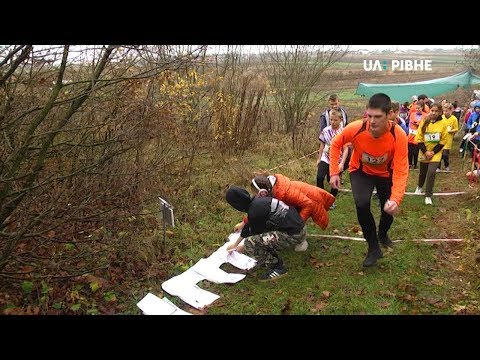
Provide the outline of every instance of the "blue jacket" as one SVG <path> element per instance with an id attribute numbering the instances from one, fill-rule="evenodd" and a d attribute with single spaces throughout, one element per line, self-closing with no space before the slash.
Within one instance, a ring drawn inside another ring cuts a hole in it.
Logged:
<path id="1" fill-rule="evenodd" d="M 407 135 L 408 135 L 409 132 L 407 126 L 406 127 L 406 122 L 400 117 L 398 117 L 397 120 L 397 124 L 404 130 Z"/>
<path id="2" fill-rule="evenodd" d="M 474 112 L 473 112 L 468 119 L 467 125 L 467 129 L 471 129 L 473 125 L 474 122 L 480 123 L 480 113 Z"/>

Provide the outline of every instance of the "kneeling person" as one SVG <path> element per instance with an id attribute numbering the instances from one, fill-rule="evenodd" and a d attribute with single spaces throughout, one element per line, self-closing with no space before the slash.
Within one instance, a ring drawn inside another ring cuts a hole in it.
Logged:
<path id="1" fill-rule="evenodd" d="M 228 250 L 236 250 L 244 253 L 257 261 L 257 266 L 265 266 L 269 270 L 261 276 L 259 280 L 269 280 L 276 279 L 286 274 L 288 271 L 279 255 L 278 251 L 286 249 L 306 248 L 306 237 L 305 224 L 295 207 L 290 207 L 278 199 L 270 197 L 259 197 L 252 199 L 246 190 L 232 185 L 227 191 L 226 196 L 227 202 L 237 210 L 247 213 L 248 220 L 241 232 L 239 239 L 233 244 L 229 246 Z M 239 246 L 241 240 L 245 239 L 244 246 Z"/>

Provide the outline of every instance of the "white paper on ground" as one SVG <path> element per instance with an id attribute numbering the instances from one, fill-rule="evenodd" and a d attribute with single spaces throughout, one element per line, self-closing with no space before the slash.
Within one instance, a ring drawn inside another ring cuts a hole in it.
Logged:
<path id="1" fill-rule="evenodd" d="M 233 251 L 228 253 L 227 257 L 227 261 L 231 264 L 236 267 L 244 270 L 248 270 L 252 268 L 256 265 L 256 260 L 236 251 Z"/>
<path id="2" fill-rule="evenodd" d="M 202 289 L 195 284 L 206 278 L 190 268 L 181 274 L 170 279 L 163 283 L 161 288 L 171 295 L 177 296 L 190 305 L 198 309 L 200 309 L 218 299 L 219 295 L 210 292 Z"/>
<path id="3" fill-rule="evenodd" d="M 191 315 L 190 313 L 186 312 L 179 308 L 166 298 L 160 298 L 149 292 L 137 305 L 142 311 L 146 315 Z"/>
<path id="4" fill-rule="evenodd" d="M 240 269 L 244 270 L 248 270 L 252 268 L 256 265 L 256 261 L 244 254 L 240 253 L 236 251 L 227 251 L 226 248 L 229 244 L 228 242 L 227 244 L 218 249 L 207 258 L 213 265 L 214 263 L 216 267 L 220 267 L 223 263 L 229 263 L 234 266 Z"/>
<path id="5" fill-rule="evenodd" d="M 256 260 L 253 259 L 244 254 L 240 253 L 235 250 L 231 251 L 227 251 L 227 247 L 232 243 L 236 241 L 240 235 L 240 233 L 231 233 L 228 237 L 229 241 L 214 252 L 210 257 L 216 256 L 224 261 L 222 262 L 227 262 L 240 269 L 244 270 L 248 270 L 252 268 L 256 265 Z M 245 240 L 243 239 L 238 245 L 243 245 Z"/>
<path id="6" fill-rule="evenodd" d="M 227 242 L 229 243 L 237 241 L 241 234 L 241 232 L 234 232 L 229 235 L 227 239 L 229 240 Z"/>
<path id="7" fill-rule="evenodd" d="M 219 284 L 220 283 L 235 283 L 243 279 L 247 275 L 243 274 L 228 273 L 220 269 L 215 258 L 200 259 L 192 268 L 192 269 L 206 278 L 209 281 Z"/>
<path id="8" fill-rule="evenodd" d="M 218 299 L 221 296 L 202 289 L 196 285 L 198 282 L 207 279 L 212 282 L 221 283 L 234 283 L 239 281 L 246 276 L 243 274 L 228 273 L 219 268 L 223 263 L 228 262 L 240 269 L 247 270 L 255 266 L 256 261 L 249 257 L 236 251 L 228 252 L 227 248 L 231 243 L 237 241 L 241 232 L 229 234 L 229 241 L 219 248 L 206 259 L 202 259 L 196 264 L 183 273 L 168 280 L 162 283 L 162 289 L 171 295 L 177 296 L 190 305 L 198 309 L 200 309 Z M 243 239 L 240 244 L 244 243 Z"/>
<path id="9" fill-rule="evenodd" d="M 174 304 L 166 297 L 163 297 L 162 300 L 167 303 L 173 306 L 177 309 L 173 315 L 192 315 L 192 314 L 179 308 Z"/>

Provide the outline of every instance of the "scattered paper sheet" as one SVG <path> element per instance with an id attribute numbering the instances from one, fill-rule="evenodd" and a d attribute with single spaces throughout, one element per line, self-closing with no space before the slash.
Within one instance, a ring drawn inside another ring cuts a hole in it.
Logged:
<path id="1" fill-rule="evenodd" d="M 206 278 L 189 267 L 188 270 L 179 275 L 168 280 L 162 284 L 162 289 L 171 295 L 177 296 L 195 308 L 200 309 L 218 299 L 219 295 L 210 292 L 202 289 L 195 284 Z"/>
<path id="2" fill-rule="evenodd" d="M 227 239 L 228 239 L 228 243 L 231 243 L 237 241 L 241 234 L 241 232 L 234 232 L 229 235 Z"/>
<path id="3" fill-rule="evenodd" d="M 166 281 L 162 285 L 162 289 L 173 296 L 177 296 L 190 305 L 198 309 L 210 304 L 221 296 L 202 289 L 195 284 L 205 279 L 215 283 L 235 283 L 245 278 L 245 274 L 228 273 L 219 268 L 221 265 L 227 262 L 240 269 L 247 270 L 255 266 L 256 261 L 249 257 L 236 251 L 227 252 L 227 247 L 233 242 L 237 241 L 241 232 L 230 234 L 227 242 L 208 257 L 199 261 L 185 272 Z M 168 311 L 168 307 L 162 303 L 162 311 Z"/>
<path id="4" fill-rule="evenodd" d="M 219 268 L 218 263 L 215 258 L 200 259 L 192 268 L 195 271 L 205 277 L 206 280 L 219 284 L 222 283 L 235 283 L 243 279 L 247 275 L 243 274 L 228 273 Z"/>
<path id="5" fill-rule="evenodd" d="M 212 258 L 212 261 L 216 263 L 223 261 L 219 266 L 226 262 L 227 262 L 240 269 L 244 270 L 248 270 L 252 268 L 256 265 L 256 261 L 244 254 L 240 253 L 236 251 L 227 251 L 227 247 L 232 243 L 236 241 L 240 235 L 240 233 L 231 233 L 228 238 L 232 240 L 229 241 L 222 246 L 213 253 L 212 253 L 208 259 Z M 238 244 L 243 246 L 244 239 Z M 213 260 L 216 257 L 221 260 Z"/>
<path id="6" fill-rule="evenodd" d="M 233 251 L 228 253 L 227 258 L 228 263 L 229 263 L 236 267 L 244 270 L 248 270 L 252 268 L 256 265 L 256 260 L 236 251 Z"/>
<path id="7" fill-rule="evenodd" d="M 166 298 L 160 298 L 149 292 L 137 305 L 142 311 L 146 315 L 193 315 L 187 312 L 186 312 L 179 308 L 169 300 Z"/>

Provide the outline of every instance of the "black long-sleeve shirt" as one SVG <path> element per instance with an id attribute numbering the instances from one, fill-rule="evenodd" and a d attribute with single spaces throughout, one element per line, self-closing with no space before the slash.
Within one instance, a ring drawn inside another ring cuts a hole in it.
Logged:
<path id="1" fill-rule="evenodd" d="M 248 213 L 248 222 L 244 227 L 241 233 L 242 238 L 259 234 L 269 231 L 279 231 L 291 235 L 300 233 L 304 226 L 304 222 L 295 208 L 287 205 L 282 202 L 270 197 L 264 197 L 260 198 L 255 198 L 250 205 Z M 272 198 L 274 202 L 272 208 Z"/>

